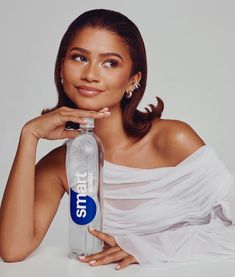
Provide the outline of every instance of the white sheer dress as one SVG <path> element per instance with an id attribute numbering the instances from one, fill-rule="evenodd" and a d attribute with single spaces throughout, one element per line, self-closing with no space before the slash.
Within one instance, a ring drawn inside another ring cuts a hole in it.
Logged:
<path id="1" fill-rule="evenodd" d="M 135 257 L 139 264 L 147 264 L 156 265 L 163 262 L 174 263 L 203 260 L 207 259 L 212 260 L 216 257 L 235 258 L 235 183 L 233 175 L 229 172 L 210 145 L 204 145 L 197 150 L 175 167 L 166 167 L 151 169 L 143 169 L 124 166 L 111 163 L 105 160 L 103 173 L 104 213 L 103 232 L 112 235 L 123 250 Z M 71 140 L 67 140 L 67 148 L 68 150 Z"/>

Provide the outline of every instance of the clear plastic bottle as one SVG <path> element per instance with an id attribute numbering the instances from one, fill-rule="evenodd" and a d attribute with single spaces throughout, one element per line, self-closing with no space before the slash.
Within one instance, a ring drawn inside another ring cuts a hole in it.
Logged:
<path id="1" fill-rule="evenodd" d="M 90 118 L 85 118 L 87 124 L 80 124 L 80 129 L 81 131 L 76 138 L 72 141 L 68 154 L 69 166 L 68 174 L 69 190 L 69 209 L 70 213 L 69 220 L 69 257 L 76 258 L 79 256 L 88 255 L 99 252 L 103 250 L 103 242 L 99 239 L 89 233 L 88 226 L 96 229 L 102 231 L 103 205 L 103 199 L 102 182 L 104 158 L 103 157 L 103 149 L 100 139 L 93 133 L 94 123 L 94 119 Z"/>

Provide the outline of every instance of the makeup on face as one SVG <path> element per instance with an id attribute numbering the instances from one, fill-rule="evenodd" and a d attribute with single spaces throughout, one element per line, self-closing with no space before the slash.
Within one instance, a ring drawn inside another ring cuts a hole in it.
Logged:
<path id="1" fill-rule="evenodd" d="M 62 69 L 62 74 L 64 81 L 64 86 L 66 94 L 70 99 L 74 103 L 82 109 L 95 109 L 105 102 L 105 105 L 113 106 L 114 105 L 119 105 L 129 81 L 132 68 L 132 63 L 128 48 L 119 36 L 115 35 L 108 31 L 104 30 L 90 28 L 86 28 L 77 33 L 67 50 Z"/>

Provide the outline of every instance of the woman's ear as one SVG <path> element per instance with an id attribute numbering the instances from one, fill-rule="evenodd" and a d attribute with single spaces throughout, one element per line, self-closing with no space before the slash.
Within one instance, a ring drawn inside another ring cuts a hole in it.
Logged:
<path id="1" fill-rule="evenodd" d="M 131 81 L 132 85 L 133 84 L 139 83 L 142 77 L 142 74 L 140 70 L 139 72 L 132 76 Z"/>
<path id="2" fill-rule="evenodd" d="M 139 83 L 142 77 L 142 74 L 140 70 L 138 73 L 137 73 L 131 77 L 129 82 L 127 91 L 132 90 L 130 89 L 134 86 L 132 85 Z"/>
<path id="3" fill-rule="evenodd" d="M 135 83 L 139 83 L 141 80 L 142 76 L 142 72 L 140 71 L 136 74 L 135 75 Z"/>

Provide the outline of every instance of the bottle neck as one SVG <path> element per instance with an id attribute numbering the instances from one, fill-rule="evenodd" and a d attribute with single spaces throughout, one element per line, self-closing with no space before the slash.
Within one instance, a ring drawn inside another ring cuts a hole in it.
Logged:
<path id="1" fill-rule="evenodd" d="M 81 129 L 81 133 L 92 133 L 93 132 L 93 128 L 81 128 L 80 131 Z"/>

